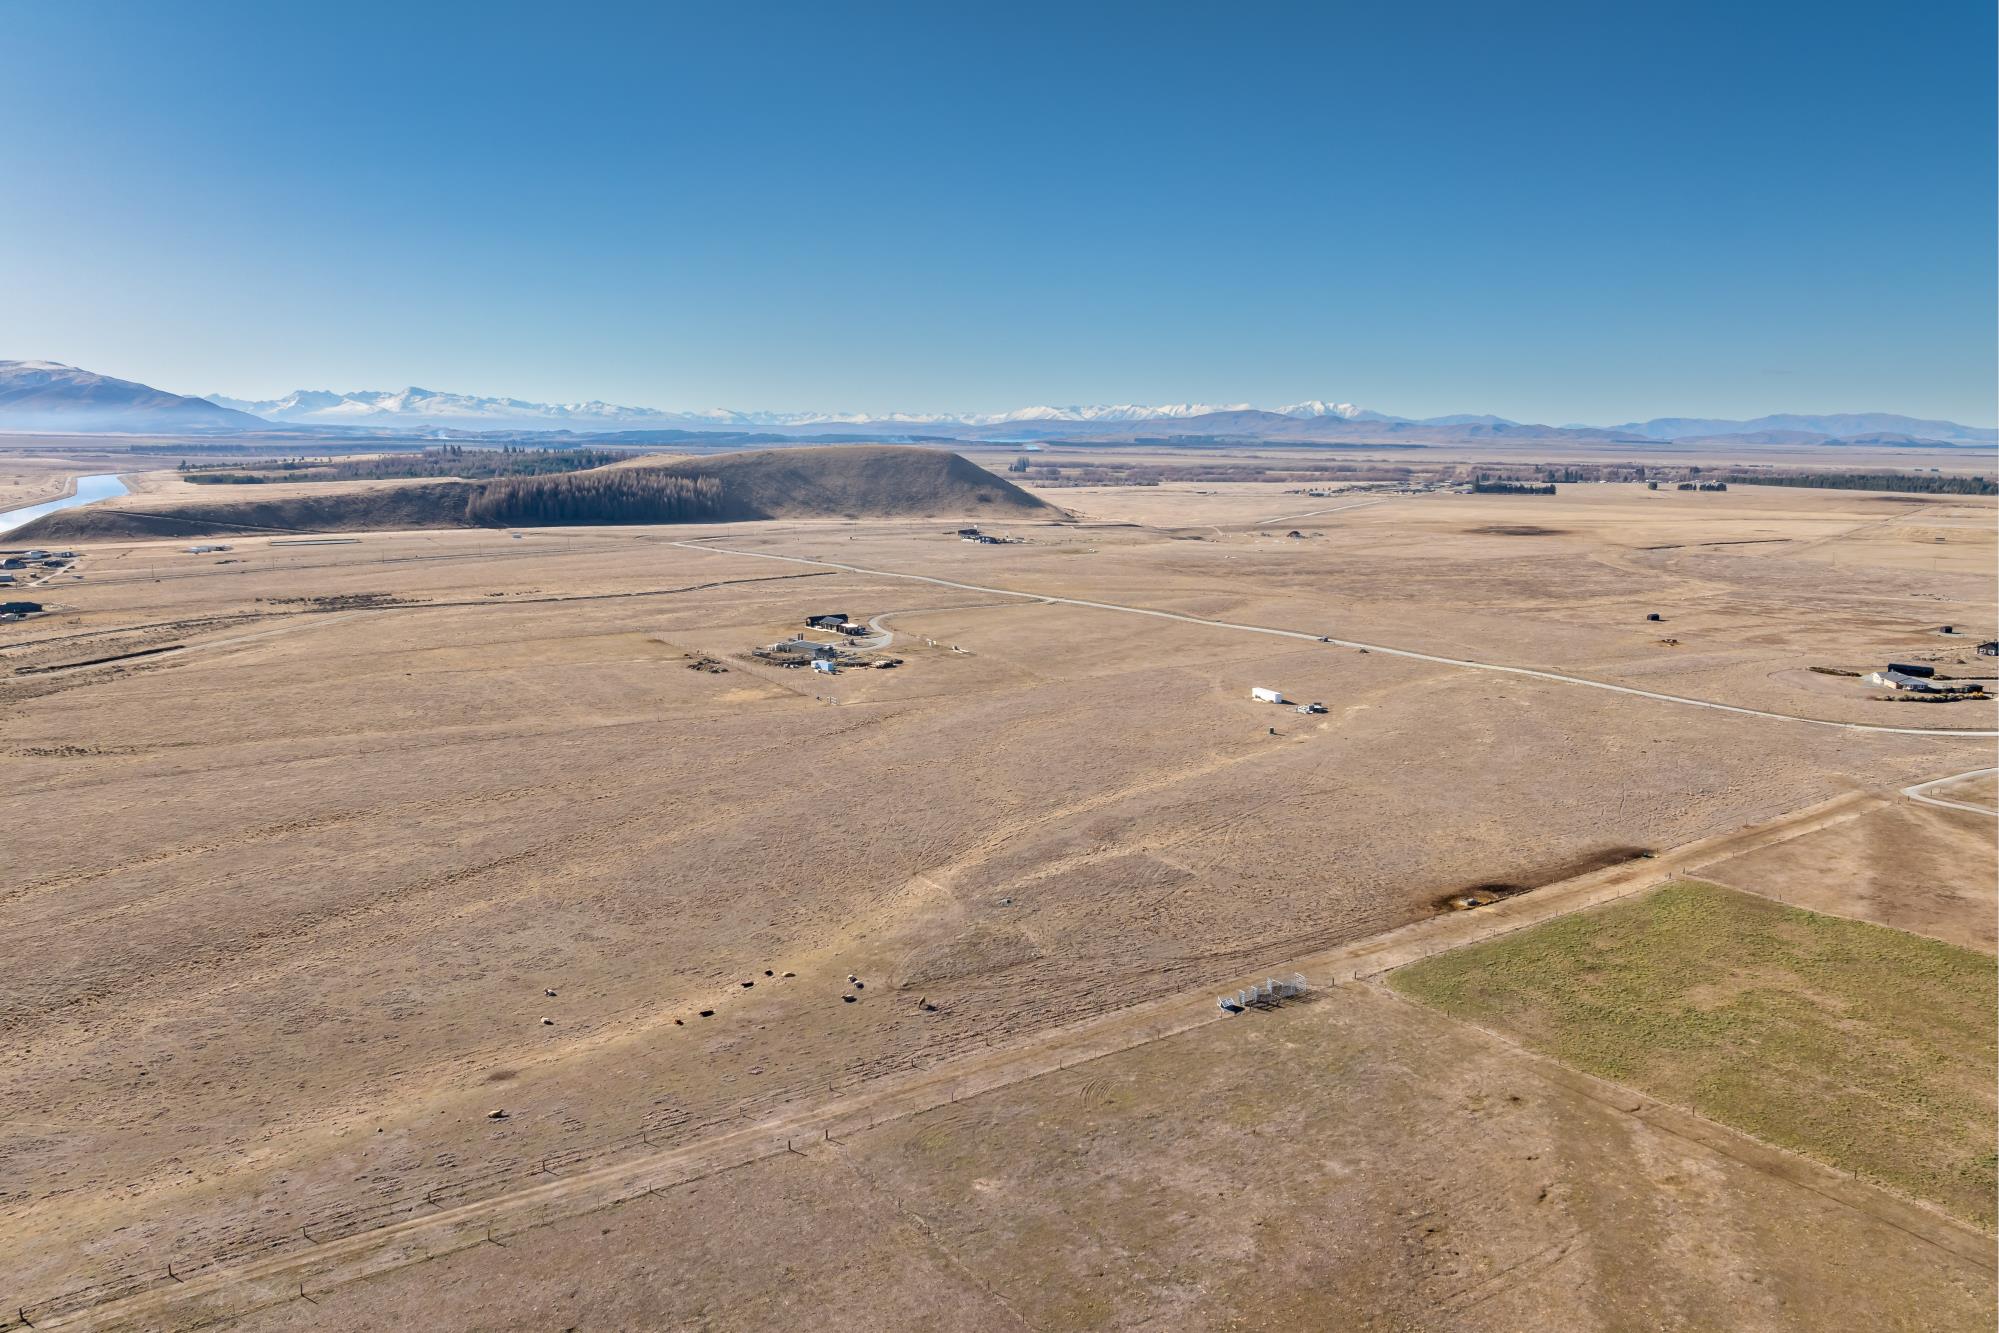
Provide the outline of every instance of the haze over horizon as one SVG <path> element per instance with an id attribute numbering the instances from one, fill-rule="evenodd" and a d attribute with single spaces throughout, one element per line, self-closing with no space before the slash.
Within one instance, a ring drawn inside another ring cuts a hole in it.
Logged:
<path id="1" fill-rule="evenodd" d="M 1038 404 L 1285 404 L 1332 397 L 1408 418 L 1472 412 L 1543 424 L 1863 411 L 1994 424 L 1993 14 L 1987 6 L 1899 12 L 1852 4 L 1607 13 L 1581 4 L 1502 13 L 1467 4 L 1410 15 L 1301 6 L 1243 18 L 1133 7 L 977 15 L 899 6 L 864 17 L 815 11 L 673 12 L 618 6 L 558 16 L 528 5 L 282 11 L 230 0 L 191 13 L 86 0 L 14 12 L 0 64 L 0 113 L 47 130 L 0 141 L 0 171 L 36 189 L 0 223 L 14 265 L 0 347 L 186 393 L 268 401 L 301 389 L 401 389 L 696 410 L 999 414 Z"/>
<path id="2" fill-rule="evenodd" d="M 44 359 L 0 359 L 0 433 L 52 431 L 173 431 L 180 424 L 199 429 L 242 429 L 265 425 L 338 431 L 385 428 L 586 432 L 658 429 L 722 430 L 863 427 L 909 432 L 1007 429 L 1067 422 L 1093 429 L 1124 424 L 1258 432 L 1260 423 L 1286 419 L 1358 426 L 1514 428 L 1629 432 L 1664 439 L 1777 431 L 1839 437 L 1896 434 L 1961 443 L 1991 443 L 1999 432 L 1992 427 L 1891 413 L 1777 413 L 1747 420 L 1684 413 L 1631 422 L 1521 422 L 1488 413 L 1446 414 L 1418 419 L 1349 401 L 1306 399 L 1291 403 L 1037 404 L 1000 411 L 781 411 L 734 407 L 682 409 L 589 400 L 547 404 L 504 395 L 467 395 L 416 386 L 396 390 L 330 391 L 307 388 L 270 400 L 247 400 L 220 393 L 189 395 Z"/>

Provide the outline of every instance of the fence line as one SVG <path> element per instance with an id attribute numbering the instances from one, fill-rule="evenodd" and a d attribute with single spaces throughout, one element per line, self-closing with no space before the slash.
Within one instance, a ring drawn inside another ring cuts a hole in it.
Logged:
<path id="1" fill-rule="evenodd" d="M 19 1305 L 14 1316 L 0 1316 L 0 1332 L 36 1327 L 36 1323 L 180 1283 L 196 1276 L 292 1248 L 300 1250 L 391 1226 L 418 1214 L 426 1205 L 443 1209 L 447 1198 L 461 1206 L 510 1185 L 623 1153 L 681 1146 L 714 1129 L 740 1125 L 756 1109 L 749 1106 L 693 1124 L 687 1111 L 677 1111 L 642 1122 L 638 1130 L 490 1170 L 407 1191 L 377 1203 L 316 1214 L 286 1233 L 263 1236 L 218 1250 L 190 1263 L 169 1255 L 159 1268 L 117 1275 Z M 922 1086 L 891 1093 L 873 1106 L 824 1113 L 820 1141 L 837 1145 L 840 1134 L 864 1132 L 1018 1081 L 1002 1072 L 987 1070 L 960 1076 L 944 1087 L 949 1094 L 927 1097 Z M 925 1073 L 920 1062 L 875 1073 L 853 1071 L 827 1082 L 828 1094 L 860 1089 L 897 1073 Z M 795 1135 L 742 1159 L 673 1182 L 683 1184 L 792 1151 Z M 1121 1041 L 1107 1049 L 1062 1057 L 1027 1076 L 1058 1072 L 1129 1048 Z M 1146 1041 L 1210 1021 L 1203 1017 L 1142 1038 Z M 471 1243 L 484 1243 L 496 1234 L 489 1220 Z M 808 1091 L 802 1087 L 772 1099 L 779 1106 Z M 1169 991 L 1141 1002 L 1148 1004 L 1179 998 Z M 995 1045 L 993 1033 L 982 1033 L 984 1048 Z M 1077 1025 L 1088 1029 L 1105 1014 Z M 661 1192 L 649 1187 L 630 1197 Z M 1064 1028 L 1043 1035 L 1061 1039 Z M 528 1226 L 497 1234 L 518 1234 Z"/>

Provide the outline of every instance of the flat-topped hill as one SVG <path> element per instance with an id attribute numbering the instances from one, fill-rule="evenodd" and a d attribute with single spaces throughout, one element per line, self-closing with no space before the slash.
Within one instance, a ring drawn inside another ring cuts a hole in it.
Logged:
<path id="1" fill-rule="evenodd" d="M 1058 515 L 1056 508 L 953 452 L 912 446 L 833 446 L 777 449 L 666 462 L 629 464 L 553 475 L 340 488 L 319 495 L 307 484 L 278 496 L 259 486 L 214 486 L 215 497 L 173 501 L 144 495 L 52 513 L 16 531 L 17 539 L 41 541 L 454 527 L 722 522 L 785 518 Z"/>
<path id="2" fill-rule="evenodd" d="M 910 446 L 861 446 L 782 448 L 683 460 L 648 469 L 689 478 L 712 477 L 721 483 L 727 519 L 1015 514 L 1053 515 L 1054 506 L 949 450 Z"/>

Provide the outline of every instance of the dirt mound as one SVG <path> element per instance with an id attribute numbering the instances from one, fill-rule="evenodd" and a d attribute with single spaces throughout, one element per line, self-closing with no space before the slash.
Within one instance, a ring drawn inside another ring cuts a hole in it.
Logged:
<path id="1" fill-rule="evenodd" d="M 500 482 L 439 482 L 276 498 L 219 497 L 143 508 L 96 504 L 56 512 L 16 530 L 16 538 L 45 541 L 437 528 L 501 525 L 543 526 L 676 521 L 731 521 L 810 517 L 971 516 L 1059 516 L 1062 511 L 956 454 L 938 449 L 903 446 L 831 446 L 775 449 L 641 466 L 644 472 L 614 468 Z M 608 493 L 648 474 L 683 478 L 714 499 L 672 512 L 613 502 Z M 494 504 L 496 486 L 506 488 L 508 505 Z M 578 494 L 539 496 L 560 489 Z"/>

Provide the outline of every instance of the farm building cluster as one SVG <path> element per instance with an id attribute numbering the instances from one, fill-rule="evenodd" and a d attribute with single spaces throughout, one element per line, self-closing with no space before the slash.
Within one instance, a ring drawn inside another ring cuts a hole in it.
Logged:
<path id="1" fill-rule="evenodd" d="M 1267 687 L 1251 687 L 1251 697 L 1253 701 L 1295 707 L 1296 711 L 1303 714 L 1325 714 L 1328 710 L 1322 702 L 1314 701 L 1307 703 L 1293 705 L 1281 691 Z"/>
<path id="2" fill-rule="evenodd" d="M 844 668 L 891 669 L 901 665 L 902 659 L 844 646 L 839 639 L 828 641 L 807 637 L 810 632 L 832 633 L 849 642 L 867 637 L 873 632 L 868 625 L 841 612 L 811 614 L 804 619 L 805 632 L 774 644 L 751 649 L 749 656 L 754 660 L 785 668 L 805 668 L 821 674 L 836 674 Z"/>
<path id="3" fill-rule="evenodd" d="M 986 533 L 977 527 L 965 527 L 957 530 L 956 534 L 961 540 L 972 543 L 989 545 L 1018 544 L 1021 539 Z"/>
<path id="4" fill-rule="evenodd" d="M 1939 676 L 1935 667 L 1924 663 L 1890 662 L 1881 670 L 1867 674 L 1861 679 L 1869 685 L 1918 694 L 1951 695 L 1984 693 L 1983 684 L 1977 681 L 1961 680 Z"/>
<path id="5" fill-rule="evenodd" d="M 0 594 L 46 585 L 61 577 L 79 579 L 84 576 L 73 565 L 81 553 L 70 550 L 55 551 L 38 548 L 17 548 L 0 552 Z M 44 611 L 43 603 L 27 600 L 0 600 L 0 620 L 15 621 Z"/>

